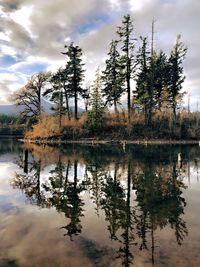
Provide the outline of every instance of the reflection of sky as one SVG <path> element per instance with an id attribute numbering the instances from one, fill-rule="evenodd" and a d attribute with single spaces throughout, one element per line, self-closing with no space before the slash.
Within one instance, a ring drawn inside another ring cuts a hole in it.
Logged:
<path id="1" fill-rule="evenodd" d="M 10 181 L 14 173 L 20 170 L 15 164 L 11 163 L 0 163 L 0 202 L 0 238 L 3 242 L 0 243 L 0 265 L 3 261 L 5 264 L 7 257 L 11 260 L 16 260 L 18 266 L 67 266 L 82 266 L 84 267 L 93 266 L 92 260 L 83 254 L 82 248 L 85 243 L 89 242 L 94 246 L 94 250 L 101 250 L 105 247 L 107 252 L 107 245 L 109 242 L 104 221 L 95 215 L 94 208 L 91 201 L 88 197 L 85 201 L 88 205 L 85 211 L 85 216 L 83 220 L 85 231 L 81 238 L 76 238 L 76 242 L 71 242 L 68 237 L 63 236 L 65 230 L 60 230 L 61 226 L 65 226 L 69 221 L 63 215 L 56 212 L 54 208 L 48 209 L 41 209 L 36 206 L 32 206 L 26 203 L 25 206 L 25 198 L 19 190 L 13 190 L 10 185 Z M 48 167 L 42 172 L 43 182 L 48 176 L 46 172 L 52 169 L 53 165 L 49 169 Z M 112 255 L 107 254 L 103 256 L 103 260 L 109 264 Z M 110 266 L 116 266 L 113 262 Z M 95 243 L 97 239 L 99 243 Z M 96 230 L 91 232 L 91 229 Z M 110 251 L 113 251 L 110 247 Z"/>
<path id="2" fill-rule="evenodd" d="M 82 233 L 71 242 L 68 236 L 64 237 L 65 231 L 61 227 L 69 224 L 69 219 L 65 218 L 63 214 L 59 214 L 54 208 L 44 209 L 28 204 L 23 194 L 20 190 L 11 188 L 10 182 L 16 172 L 20 171 L 15 163 L 13 155 L 12 160 L 8 161 L 9 155 L 0 157 L 0 258 L 0 264 L 5 263 L 7 259 L 16 261 L 18 266 L 22 267 L 37 266 L 47 266 L 94 267 L 94 253 L 99 255 L 98 261 L 102 264 L 97 266 L 121 267 L 120 260 L 116 260 L 116 251 L 119 247 L 115 241 L 111 242 L 109 238 L 108 227 L 108 222 L 105 222 L 104 213 L 101 209 L 97 217 L 94 203 L 90 198 L 88 193 L 81 195 L 85 203 L 84 210 L 84 217 L 81 218 L 83 228 Z M 200 222 L 200 200 L 199 198 L 200 186 L 197 182 L 196 171 L 195 167 L 191 163 L 190 170 L 190 184 L 188 184 L 188 172 L 185 173 L 184 181 L 188 185 L 188 189 L 184 190 L 184 194 L 187 204 L 185 211 L 184 219 L 186 220 L 189 231 L 189 235 L 184 241 L 182 246 L 177 246 L 175 241 L 174 230 L 168 226 L 162 230 L 157 229 L 155 233 L 156 246 L 155 251 L 155 257 L 158 261 L 161 258 L 160 266 L 174 266 L 178 267 L 189 266 L 193 266 L 198 267 L 200 262 L 199 254 L 200 238 L 199 228 Z M 149 259 L 151 251 L 147 251 L 143 253 L 135 253 L 136 266 L 147 267 L 151 266 Z M 48 183 L 49 172 L 55 168 L 54 163 L 44 168 L 41 173 L 41 183 Z M 78 179 L 83 179 L 84 173 L 84 166 L 78 165 Z M 73 165 L 69 175 L 71 181 L 73 178 Z M 122 176 L 122 182 L 125 187 L 125 180 Z M 113 170 L 109 173 L 113 176 Z M 132 200 L 136 196 L 132 194 Z"/>
<path id="3" fill-rule="evenodd" d="M 200 188 L 200 183 L 199 178 L 200 180 L 200 174 L 198 168 L 196 167 L 192 164 L 188 163 L 189 165 L 186 171 L 184 178 L 184 183 L 188 186 L 193 189 L 195 189 L 199 190 Z"/>

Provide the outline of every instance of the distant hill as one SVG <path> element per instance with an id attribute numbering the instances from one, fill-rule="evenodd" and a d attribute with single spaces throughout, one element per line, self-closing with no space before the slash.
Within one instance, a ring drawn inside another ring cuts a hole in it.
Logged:
<path id="1" fill-rule="evenodd" d="M 8 105 L 0 105 L 0 114 L 13 115 L 17 115 L 24 109 L 21 107 L 17 107 L 16 105 L 12 104 Z M 45 100 L 42 100 L 42 106 L 45 112 L 49 114 L 53 113 L 52 112 L 51 108 L 53 107 L 53 104 Z M 79 108 L 78 107 L 78 112 L 83 112 L 84 110 L 85 109 Z M 72 105 L 71 110 L 74 111 L 74 107 Z"/>
<path id="2" fill-rule="evenodd" d="M 23 109 L 22 107 L 18 107 L 14 104 L 9 104 L 7 105 L 0 105 L 0 114 L 13 115 L 18 115 Z M 45 112 L 48 113 L 52 113 L 51 107 L 54 105 L 44 100 L 42 100 L 42 107 L 43 107 Z"/>
<path id="3" fill-rule="evenodd" d="M 17 115 L 18 112 L 16 106 L 14 105 L 0 105 L 0 114 L 13 115 Z"/>

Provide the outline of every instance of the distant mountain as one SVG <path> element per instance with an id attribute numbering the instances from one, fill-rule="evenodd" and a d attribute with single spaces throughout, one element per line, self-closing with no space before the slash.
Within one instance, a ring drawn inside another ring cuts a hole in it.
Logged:
<path id="1" fill-rule="evenodd" d="M 19 107 L 14 104 L 10 104 L 6 105 L 0 105 L 0 114 L 13 115 L 18 115 L 22 110 L 23 112 L 23 107 Z M 45 112 L 48 113 L 52 113 L 51 107 L 52 109 L 53 104 L 50 103 L 44 100 L 42 100 L 42 106 Z"/>
<path id="2" fill-rule="evenodd" d="M 16 106 L 14 105 L 0 105 L 0 114 L 11 115 L 17 115 L 18 112 Z"/>
<path id="3" fill-rule="evenodd" d="M 11 115 L 17 115 L 24 109 L 21 107 L 17 107 L 16 105 L 12 104 L 8 105 L 0 105 L 0 114 Z M 52 112 L 51 108 L 53 107 L 53 104 L 45 100 L 42 100 L 42 106 L 44 110 L 46 113 L 51 114 Z M 78 112 L 83 112 L 84 110 L 85 109 L 79 108 L 78 107 Z M 71 110 L 74 111 L 74 107 L 72 105 Z"/>

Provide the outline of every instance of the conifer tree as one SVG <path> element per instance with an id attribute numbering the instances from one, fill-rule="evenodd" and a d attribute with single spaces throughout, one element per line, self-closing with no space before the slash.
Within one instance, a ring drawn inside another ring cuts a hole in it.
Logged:
<path id="1" fill-rule="evenodd" d="M 181 35 L 178 35 L 174 46 L 169 59 L 170 74 L 169 77 L 169 88 L 170 100 L 173 111 L 174 117 L 176 117 L 176 112 L 178 104 L 178 99 L 179 101 L 183 94 L 181 93 L 182 85 L 185 79 L 185 77 L 183 74 L 183 69 L 182 64 L 186 54 L 187 50 L 187 49 L 181 40 Z"/>
<path id="2" fill-rule="evenodd" d="M 149 108 L 150 94 L 150 60 L 149 53 L 150 53 L 147 49 L 147 40 L 146 36 L 145 38 L 139 37 L 142 41 L 142 46 L 139 50 L 139 52 L 137 56 L 137 65 L 139 66 L 138 71 L 136 77 L 136 90 L 135 97 L 138 103 L 142 107 L 145 117 L 145 123 L 147 123 L 148 119 Z"/>
<path id="3" fill-rule="evenodd" d="M 65 104 L 65 107 L 69 121 L 71 118 L 71 112 L 69 104 L 70 98 L 72 98 L 73 95 L 72 94 L 69 86 L 68 79 L 68 69 L 66 65 L 65 68 L 63 68 L 60 74 L 61 83 L 63 87 L 63 96 Z"/>
<path id="4" fill-rule="evenodd" d="M 106 99 L 106 104 L 113 105 L 114 105 L 114 109 L 116 114 L 117 112 L 117 105 L 120 101 L 120 99 L 124 91 L 123 82 L 122 68 L 120 63 L 120 55 L 118 51 L 117 50 L 117 41 L 112 40 L 112 41 L 110 45 L 110 50 L 108 54 L 109 58 L 106 61 L 106 67 L 104 71 L 103 72 L 103 77 L 102 75 L 103 81 L 103 87 L 102 94 Z"/>
<path id="5" fill-rule="evenodd" d="M 84 64 L 82 62 L 82 49 L 72 43 L 68 46 L 64 47 L 68 50 L 62 54 L 67 55 L 68 59 L 66 66 L 67 69 L 68 87 L 74 100 L 74 117 L 77 121 L 78 117 L 78 99 L 79 95 L 83 96 L 84 92 L 84 91 L 81 85 L 84 76 L 84 72 L 83 68 Z"/>
<path id="6" fill-rule="evenodd" d="M 101 94 L 102 88 L 102 79 L 101 77 L 99 67 L 96 72 L 96 78 L 92 87 L 92 91 L 90 101 L 90 109 L 88 113 L 88 117 L 85 125 L 86 129 L 87 129 L 91 132 L 95 133 L 99 130 L 100 130 L 103 124 L 103 112 L 104 104 L 102 100 L 102 92 Z"/>
<path id="7" fill-rule="evenodd" d="M 155 53 L 154 72 L 154 95 L 155 107 L 159 110 L 161 110 L 164 99 L 164 95 L 168 93 L 167 92 L 169 77 L 168 78 L 170 67 L 169 69 L 168 59 L 166 55 L 163 51 L 161 51 L 157 54 L 158 53 Z"/>
<path id="8" fill-rule="evenodd" d="M 133 52 L 134 46 L 132 32 L 133 34 L 133 22 L 129 14 L 124 16 L 122 22 L 122 26 L 118 28 L 117 34 L 118 33 L 122 42 L 122 46 L 121 48 L 123 53 L 122 60 L 122 64 L 124 67 L 124 74 L 126 86 L 127 96 L 127 101 L 128 117 L 128 121 L 130 124 L 131 114 L 131 85 L 130 83 L 131 79 L 131 75 L 133 71 Z"/>
<path id="9" fill-rule="evenodd" d="M 90 85 L 88 84 L 85 88 L 83 92 L 82 96 L 84 100 L 85 109 L 86 113 L 88 110 L 90 95 Z"/>
<path id="10" fill-rule="evenodd" d="M 52 75 L 50 81 L 51 87 L 46 90 L 43 94 L 43 96 L 48 96 L 50 101 L 51 101 L 55 104 L 54 105 L 52 108 L 52 110 L 56 113 L 54 114 L 59 116 L 59 128 L 61 128 L 62 116 L 64 115 L 65 111 L 64 103 L 63 98 L 64 91 L 63 88 L 62 74 L 63 70 L 60 68 L 56 73 Z"/>
<path id="11" fill-rule="evenodd" d="M 46 89 L 43 95 L 49 97 L 49 100 L 53 102 L 55 104 L 53 108 L 52 108 L 55 112 L 56 115 L 61 114 L 60 112 L 59 114 L 59 110 L 61 111 L 62 109 L 62 115 L 67 113 L 69 121 L 71 117 L 70 112 L 69 101 L 72 96 L 72 94 L 69 88 L 68 81 L 68 71 L 67 67 L 63 68 L 59 68 L 57 72 L 52 75 L 50 81 L 50 87 Z"/>

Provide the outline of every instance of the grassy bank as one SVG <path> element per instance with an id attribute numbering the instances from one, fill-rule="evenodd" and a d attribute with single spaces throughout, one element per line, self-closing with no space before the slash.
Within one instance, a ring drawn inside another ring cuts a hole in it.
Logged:
<path id="1" fill-rule="evenodd" d="M 198 113 L 192 113 L 182 112 L 178 114 L 176 118 L 172 118 L 172 116 L 166 112 L 158 113 L 154 114 L 154 118 L 151 125 L 145 125 L 144 118 L 141 113 L 136 113 L 132 116 L 132 120 L 129 125 L 127 121 L 127 115 L 125 112 L 116 114 L 110 113 L 104 113 L 102 128 L 89 130 L 84 126 L 87 118 L 86 114 L 83 113 L 79 115 L 79 120 L 71 119 L 70 121 L 67 117 L 63 116 L 60 128 L 59 126 L 59 121 L 57 117 L 49 116 L 45 116 L 41 118 L 40 122 L 32 126 L 32 128 L 26 131 L 24 136 L 24 140 L 28 140 L 29 142 L 48 143 L 108 143 L 106 142 L 130 143 L 198 143 L 200 139 L 200 121 Z"/>

